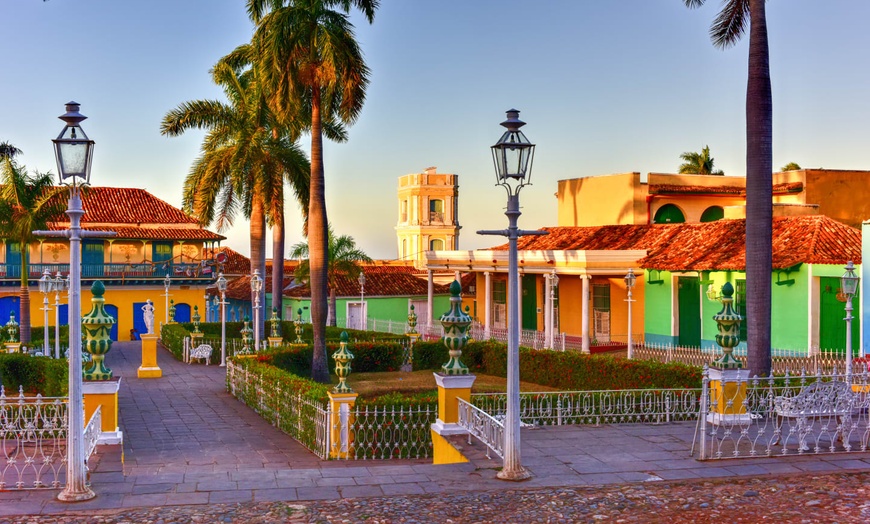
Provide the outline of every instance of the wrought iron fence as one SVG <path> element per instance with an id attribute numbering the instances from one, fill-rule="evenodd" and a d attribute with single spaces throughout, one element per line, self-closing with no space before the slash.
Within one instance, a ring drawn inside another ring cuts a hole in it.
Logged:
<path id="1" fill-rule="evenodd" d="M 334 417 L 334 434 L 350 436 L 346 438 L 340 438 L 330 443 L 333 452 L 332 456 L 356 460 L 379 459 L 419 459 L 432 457 L 433 444 L 430 431 L 431 424 L 437 419 L 437 405 L 424 404 L 417 406 L 404 406 L 358 407 L 350 409 L 347 417 Z"/>
<path id="2" fill-rule="evenodd" d="M 700 459 L 740 458 L 808 454 L 843 453 L 868 450 L 870 394 L 870 375 L 864 370 L 851 376 L 839 372 L 792 375 L 750 379 L 722 388 L 705 373 L 702 390 L 701 413 L 696 430 L 696 442 Z"/>
<path id="3" fill-rule="evenodd" d="M 459 425 L 468 431 L 469 437 L 469 441 L 472 436 L 477 438 L 487 446 L 487 458 L 490 458 L 490 450 L 495 453 L 498 457 L 503 458 L 504 454 L 504 428 L 503 417 L 497 419 L 481 409 L 459 398 Z"/>
<path id="4" fill-rule="evenodd" d="M 844 369 L 846 357 L 843 351 L 814 348 L 807 350 L 790 350 L 773 348 L 771 352 L 772 372 L 779 374 L 790 372 L 794 373 L 803 370 L 812 373 L 830 373 L 838 369 Z M 678 362 L 701 367 L 709 364 L 713 360 L 721 355 L 721 350 L 717 348 L 683 347 L 670 345 L 642 344 L 634 347 L 633 352 L 634 358 L 662 362 Z M 733 355 L 745 365 L 746 361 L 746 348 L 735 348 Z"/>
<path id="5" fill-rule="evenodd" d="M 656 424 L 696 419 L 699 410 L 701 389 L 638 389 L 634 390 L 613 390 L 525 393 L 520 393 L 520 417 L 523 424 L 536 426 L 557 425 L 591 425 L 633 423 Z M 497 419 L 505 415 L 507 398 L 504 393 L 473 394 L 471 400 L 474 405 Z"/>
<path id="6" fill-rule="evenodd" d="M 66 461 L 67 417 L 67 399 L 56 397 L 26 397 L 20 388 L 18 397 L 6 397 L 4 389 L 0 385 L 0 462 L 0 490 L 49 489 L 59 489 L 62 485 Z"/>

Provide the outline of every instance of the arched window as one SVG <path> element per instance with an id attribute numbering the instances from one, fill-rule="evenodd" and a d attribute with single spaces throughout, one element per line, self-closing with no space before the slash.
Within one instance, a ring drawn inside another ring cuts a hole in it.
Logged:
<path id="1" fill-rule="evenodd" d="M 710 222 L 718 220 L 724 218 L 724 211 L 722 207 L 718 206 L 711 206 L 706 209 L 702 214 L 700 220 L 702 222 Z"/>
<path id="2" fill-rule="evenodd" d="M 685 217 L 681 210 L 676 206 L 672 204 L 666 204 L 660 208 L 659 208 L 654 217 L 653 223 L 659 224 L 662 223 L 685 223 Z"/>
<path id="3" fill-rule="evenodd" d="M 434 239 L 430 240 L 430 250 L 433 251 L 437 251 L 444 250 L 444 241 L 441 239 Z"/>
<path id="4" fill-rule="evenodd" d="M 429 201 L 430 213 L 430 222 L 443 223 L 444 219 L 444 201 L 442 200 L 434 199 Z"/>

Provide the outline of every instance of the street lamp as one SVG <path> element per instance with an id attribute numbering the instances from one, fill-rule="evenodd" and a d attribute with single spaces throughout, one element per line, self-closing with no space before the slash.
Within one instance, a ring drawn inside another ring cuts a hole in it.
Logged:
<path id="1" fill-rule="evenodd" d="M 366 280 L 364 271 L 360 271 L 358 278 L 358 281 L 360 285 L 361 300 L 360 313 L 360 330 L 365 330 L 366 326 L 365 304 L 364 297 L 364 288 Z"/>
<path id="2" fill-rule="evenodd" d="M 550 279 L 550 293 L 549 314 L 550 318 L 549 333 L 549 348 L 554 349 L 555 330 L 557 324 L 555 302 L 559 282 L 559 278 L 554 269 Z"/>
<path id="3" fill-rule="evenodd" d="M 477 234 L 506 236 L 509 242 L 507 379 L 507 401 L 504 434 L 504 454 L 503 469 L 496 475 L 502 480 L 522 480 L 530 478 L 531 474 L 521 464 L 520 442 L 519 355 L 519 296 L 517 238 L 526 235 L 543 235 L 548 233 L 541 231 L 525 231 L 517 228 L 517 220 L 521 214 L 519 204 L 519 193 L 524 186 L 530 184 L 531 168 L 535 147 L 519 129 L 526 124 L 518 118 L 519 110 L 511 109 L 506 112 L 508 118 L 500 124 L 507 129 L 491 150 L 496 172 L 496 184 L 505 188 L 508 197 L 505 215 L 510 219 L 508 230 L 479 230 Z"/>
<path id="4" fill-rule="evenodd" d="M 857 291 L 859 278 L 855 272 L 853 263 L 850 259 L 845 267 L 846 271 L 841 278 L 841 290 L 846 296 L 845 316 L 846 326 L 846 369 L 847 381 L 851 383 L 852 365 L 852 338 L 851 323 L 853 319 L 852 313 L 853 309 L 852 300 Z"/>
<path id="5" fill-rule="evenodd" d="M 632 289 L 636 282 L 636 276 L 633 271 L 633 268 L 629 268 L 628 272 L 624 278 L 627 290 L 628 316 L 627 354 L 627 359 L 633 359 L 632 325 L 632 302 L 634 301 L 632 298 Z"/>
<path id="6" fill-rule="evenodd" d="M 169 299 L 170 295 L 169 292 L 171 284 L 171 279 L 168 273 L 167 273 L 163 281 L 164 285 L 165 292 L 163 296 L 165 297 L 165 320 L 164 324 L 169 324 Z"/>
<path id="7" fill-rule="evenodd" d="M 254 323 L 254 352 L 259 351 L 260 347 L 260 320 L 259 316 L 260 300 L 260 293 L 262 289 L 263 283 L 259 273 L 259 269 L 255 269 L 251 278 L 251 288 L 254 295 L 254 305 L 253 309 Z"/>
<path id="8" fill-rule="evenodd" d="M 221 304 L 221 361 L 220 366 L 225 368 L 226 364 L 226 302 L 225 298 L 227 287 L 227 281 L 222 272 L 219 274 L 216 282 L 217 288 L 221 296 L 220 306 Z"/>
<path id="9" fill-rule="evenodd" d="M 70 228 L 66 231 L 33 231 L 36 235 L 48 237 L 64 237 L 69 239 L 70 251 L 69 332 L 69 387 L 67 461 L 67 479 L 65 489 L 57 495 L 60 501 L 79 501 L 92 499 L 96 494 L 87 486 L 84 438 L 84 412 L 82 386 L 81 281 L 81 239 L 85 238 L 117 236 L 114 232 L 98 231 L 82 231 L 81 219 L 85 212 L 82 206 L 81 191 L 83 186 L 89 183 L 94 143 L 84 132 L 79 123 L 87 118 L 79 112 L 80 104 L 70 101 L 66 106 L 66 113 L 59 117 L 66 125 L 57 138 L 53 140 L 60 182 L 70 187 L 70 197 L 66 213 L 70 219 Z"/>
<path id="10" fill-rule="evenodd" d="M 55 277 L 53 287 L 55 294 L 55 311 L 56 315 L 55 330 L 55 358 L 60 359 L 60 293 L 69 288 L 69 283 L 68 279 L 64 279 L 60 271 L 58 271 Z"/>
<path id="11" fill-rule="evenodd" d="M 46 267 L 43 274 L 38 283 L 39 290 L 43 295 L 44 326 L 44 337 L 43 354 L 49 357 L 49 331 L 48 320 L 49 304 L 48 295 L 53 289 L 53 280 L 50 272 Z"/>

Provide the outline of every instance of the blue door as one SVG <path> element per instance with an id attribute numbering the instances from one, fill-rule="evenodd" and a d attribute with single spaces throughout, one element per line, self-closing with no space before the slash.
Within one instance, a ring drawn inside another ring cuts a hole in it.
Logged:
<path id="1" fill-rule="evenodd" d="M 164 274 L 171 274 L 172 250 L 172 242 L 158 241 L 152 242 L 152 260 L 155 270 L 158 270 Z"/>
<path id="2" fill-rule="evenodd" d="M 0 298 L 0 324 L 5 324 L 9 321 L 10 313 L 13 313 L 17 322 L 20 318 L 20 299 L 16 296 L 8 296 L 6 297 Z"/>
<path id="3" fill-rule="evenodd" d="M 103 276 L 104 266 L 104 242 L 101 240 L 83 240 L 82 245 L 82 276 L 87 277 L 99 277 Z"/>
<path id="4" fill-rule="evenodd" d="M 21 276 L 21 247 L 20 243 L 7 243 L 7 250 L 6 260 L 7 266 L 7 277 L 18 278 Z M 8 320 L 4 320 L 4 324 Z M 29 261 L 29 253 L 28 256 L 28 263 Z M 8 313 L 6 318 L 8 319 Z"/>
<path id="5" fill-rule="evenodd" d="M 110 333 L 111 340 L 116 341 L 118 340 L 118 307 L 114 305 L 110 304 L 105 304 L 105 310 L 107 314 L 113 317 L 116 321 L 112 326 Z"/>
<path id="6" fill-rule="evenodd" d="M 191 306 L 185 303 L 181 303 L 176 305 L 175 314 L 175 321 L 179 323 L 191 321 Z"/>
<path id="7" fill-rule="evenodd" d="M 69 313 L 69 309 L 67 304 L 63 304 L 59 306 L 59 323 L 61 326 L 68 325 L 69 317 L 68 319 Z"/>
<path id="8" fill-rule="evenodd" d="M 144 312 L 141 308 L 147 304 L 144 302 L 133 303 L 133 327 L 135 336 L 130 339 L 137 340 L 141 340 L 140 335 L 147 332 L 147 327 L 144 321 Z"/>

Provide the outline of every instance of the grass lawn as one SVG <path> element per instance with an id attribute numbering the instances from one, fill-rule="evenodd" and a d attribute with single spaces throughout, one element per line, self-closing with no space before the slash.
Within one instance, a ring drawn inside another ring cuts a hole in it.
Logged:
<path id="1" fill-rule="evenodd" d="M 398 392 L 417 393 L 438 390 L 431 370 L 409 372 L 391 372 L 351 373 L 348 379 L 349 385 L 364 398 L 377 396 L 392 392 Z M 475 393 L 483 393 L 506 392 L 506 379 L 500 377 L 478 374 L 471 391 Z M 520 390 L 526 392 L 557 391 L 557 389 L 526 382 L 520 382 Z M 337 384 L 337 378 L 333 376 L 333 382 Z"/>

